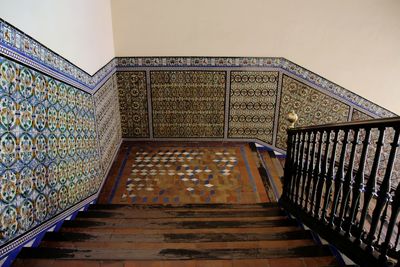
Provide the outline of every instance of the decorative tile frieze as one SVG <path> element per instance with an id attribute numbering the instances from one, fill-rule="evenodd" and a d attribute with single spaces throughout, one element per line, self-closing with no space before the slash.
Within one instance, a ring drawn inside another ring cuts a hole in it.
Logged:
<path id="1" fill-rule="evenodd" d="M 91 90 L 95 89 L 109 73 L 115 71 L 117 60 L 114 58 L 92 76 L 56 53 L 29 36 L 9 24 L 0 18 L 0 53 L 4 54 L 13 58 L 14 59 L 26 64 L 33 63 L 33 62 L 38 63 L 44 67 L 43 71 L 51 75 L 55 73 L 61 76 L 60 78 L 69 83 L 77 83 L 77 87 L 81 89 L 79 85 Z"/>
<path id="2" fill-rule="evenodd" d="M 230 78 L 230 103 L 229 128 L 228 137 L 235 138 L 246 138 L 250 139 L 255 138 L 271 144 L 273 135 L 275 109 L 278 86 L 278 72 L 256 71 L 251 72 L 247 71 L 232 71 Z"/>
<path id="3" fill-rule="evenodd" d="M 304 84 L 299 81 L 288 76 L 284 75 L 283 79 L 279 115 L 278 129 L 276 145 L 279 148 L 286 149 L 286 145 L 287 135 L 286 131 L 288 127 L 288 123 L 286 119 L 288 113 L 293 110 L 298 114 L 299 119 L 296 125 L 297 127 L 305 126 L 325 124 L 329 123 L 346 122 L 350 111 L 350 106 L 311 87 Z"/>
<path id="4" fill-rule="evenodd" d="M 117 72 L 117 80 L 119 95 L 120 110 L 122 131 L 122 135 L 124 138 L 145 137 L 149 137 L 148 116 L 146 81 L 146 73 L 142 71 L 137 71 L 133 72 Z"/>
<path id="5" fill-rule="evenodd" d="M 226 73 L 222 71 L 151 71 L 151 88 L 154 137 L 217 137 L 222 138 L 224 133 L 224 116 L 226 77 Z"/>

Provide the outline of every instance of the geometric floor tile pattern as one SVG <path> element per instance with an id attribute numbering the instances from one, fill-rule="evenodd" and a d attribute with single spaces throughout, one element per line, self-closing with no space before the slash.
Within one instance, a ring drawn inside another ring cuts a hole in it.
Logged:
<path id="1" fill-rule="evenodd" d="M 171 143 L 158 142 L 156 143 L 134 143 L 134 145 L 127 145 L 117 176 L 108 197 L 108 203 L 121 204 L 178 204 L 201 203 L 250 203 L 267 202 L 268 199 L 249 147 L 247 144 L 241 143 L 219 145 L 215 143 L 184 143 L 171 145 Z"/>

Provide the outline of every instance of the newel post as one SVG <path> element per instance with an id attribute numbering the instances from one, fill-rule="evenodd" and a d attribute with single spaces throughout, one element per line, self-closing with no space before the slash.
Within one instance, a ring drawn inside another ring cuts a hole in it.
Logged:
<path id="1" fill-rule="evenodd" d="M 287 199 L 291 198 L 290 197 L 290 191 L 292 180 L 293 173 L 294 167 L 293 169 L 296 139 L 296 134 L 289 130 L 295 127 L 294 126 L 298 118 L 297 114 L 293 111 L 292 111 L 287 114 L 287 120 L 288 120 L 290 124 L 287 131 L 287 149 L 285 165 L 284 170 L 283 193 L 283 197 Z"/>

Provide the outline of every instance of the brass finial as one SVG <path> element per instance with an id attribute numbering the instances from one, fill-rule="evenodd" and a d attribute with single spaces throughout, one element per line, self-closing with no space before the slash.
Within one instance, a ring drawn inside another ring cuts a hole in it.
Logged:
<path id="1" fill-rule="evenodd" d="M 295 124 L 298 120 L 298 116 L 294 111 L 293 109 L 292 111 L 290 111 L 287 115 L 287 119 L 290 123 L 289 127 L 288 127 L 289 129 L 294 128 Z"/>

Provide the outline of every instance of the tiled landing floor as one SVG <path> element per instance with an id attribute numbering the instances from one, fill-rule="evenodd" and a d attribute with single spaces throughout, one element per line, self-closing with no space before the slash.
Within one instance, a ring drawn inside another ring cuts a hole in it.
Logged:
<path id="1" fill-rule="evenodd" d="M 199 203 L 253 203 L 269 201 L 249 147 L 247 144 L 187 143 L 176 144 L 160 142 L 152 143 L 127 142 L 123 144 L 100 197 L 99 203 L 130 204 L 176 204 Z"/>

